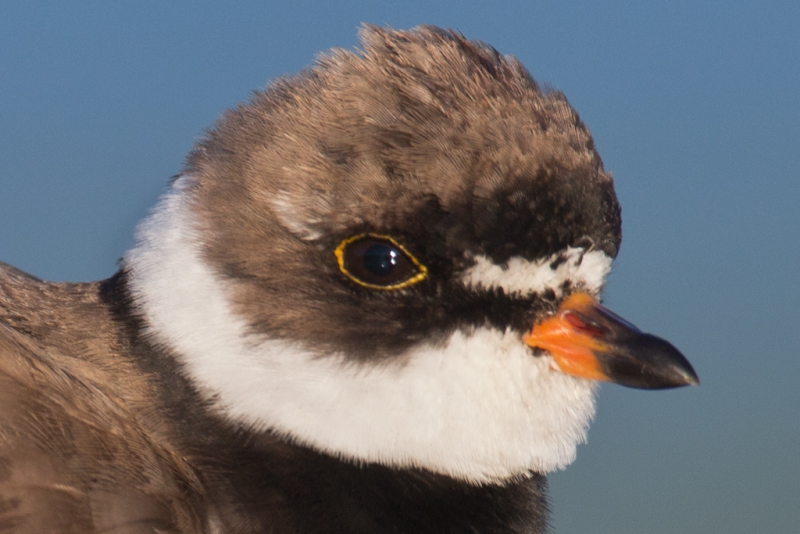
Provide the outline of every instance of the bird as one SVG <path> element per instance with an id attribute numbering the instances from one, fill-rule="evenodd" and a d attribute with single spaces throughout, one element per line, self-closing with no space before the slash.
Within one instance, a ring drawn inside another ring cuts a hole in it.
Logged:
<path id="1" fill-rule="evenodd" d="M 670 342 L 640 330 L 599 303 L 604 282 L 621 244 L 621 213 L 611 174 L 605 171 L 589 131 L 560 91 L 540 86 L 518 60 L 452 30 L 426 26 L 403 30 L 363 25 L 357 50 L 332 49 L 304 71 L 279 78 L 224 115 L 200 138 L 150 214 L 137 226 L 135 242 L 110 279 L 81 283 L 47 282 L 0 263 L 0 533 L 464 533 L 548 533 L 547 474 L 571 464 L 592 420 L 600 381 L 653 390 L 699 383 L 689 361 Z"/>

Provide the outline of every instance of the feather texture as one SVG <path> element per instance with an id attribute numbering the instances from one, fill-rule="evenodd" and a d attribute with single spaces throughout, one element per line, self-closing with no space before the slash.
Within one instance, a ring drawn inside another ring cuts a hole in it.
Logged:
<path id="1" fill-rule="evenodd" d="M 118 371 L 127 367 L 123 362 L 97 361 L 108 348 L 97 341 L 96 334 L 110 331 L 111 325 L 91 296 L 96 285 L 47 284 L 0 266 L 0 532 L 12 534 L 55 532 L 134 534 L 159 532 L 203 533 L 202 493 L 198 479 L 190 467 L 161 436 L 153 413 L 145 420 L 130 407 L 146 407 L 148 386 L 130 367 L 123 377 Z M 54 329 L 60 306 L 68 296 L 88 314 L 62 314 L 80 320 L 82 328 Z M 29 315 L 19 303 L 30 302 L 33 295 L 48 296 L 49 312 Z"/>

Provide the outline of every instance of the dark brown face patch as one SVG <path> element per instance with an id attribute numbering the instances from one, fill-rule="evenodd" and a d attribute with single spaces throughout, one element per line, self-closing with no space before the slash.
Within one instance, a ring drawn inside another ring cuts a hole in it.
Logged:
<path id="1" fill-rule="evenodd" d="M 451 32 L 424 27 L 406 33 L 368 27 L 362 32 L 362 53 L 334 51 L 303 74 L 279 80 L 248 103 L 225 114 L 190 156 L 186 171 L 199 179 L 195 208 L 204 222 L 205 252 L 210 265 L 234 284 L 236 311 L 247 318 L 255 332 L 301 341 L 322 354 L 345 352 L 359 358 L 398 354 L 414 344 L 440 340 L 455 329 L 483 325 L 524 330 L 532 318 L 553 303 L 466 289 L 455 279 L 477 254 L 502 264 L 515 256 L 534 261 L 570 246 L 595 247 L 615 256 L 620 243 L 620 212 L 610 176 L 605 173 L 588 131 L 560 92 L 542 92 L 518 61 Z M 424 280 L 393 291 L 378 290 L 358 283 L 341 270 L 334 251 L 345 239 L 364 234 L 387 235 L 428 269 Z"/>

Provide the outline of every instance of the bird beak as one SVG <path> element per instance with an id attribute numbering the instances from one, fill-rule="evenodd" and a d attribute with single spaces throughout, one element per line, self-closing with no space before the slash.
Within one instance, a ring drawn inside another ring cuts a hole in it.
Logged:
<path id="1" fill-rule="evenodd" d="M 563 302 L 554 316 L 533 326 L 532 331 L 523 338 L 527 345 L 548 351 L 553 357 L 559 369 L 564 373 L 589 379 L 614 382 L 629 387 L 653 389 L 668 388 L 699 384 L 699 380 L 689 361 L 670 343 L 658 337 L 645 333 L 601 305 L 587 293 L 574 293 Z"/>

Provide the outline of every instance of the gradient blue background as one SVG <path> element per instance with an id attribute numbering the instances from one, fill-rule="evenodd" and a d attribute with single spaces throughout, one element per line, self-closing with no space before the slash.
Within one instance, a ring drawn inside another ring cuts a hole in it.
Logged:
<path id="1" fill-rule="evenodd" d="M 379 8 L 371 2 L 104 2 L 3 2 L 0 8 L 0 259 L 48 280 L 91 280 L 112 275 L 116 261 L 131 244 L 133 229 L 180 166 L 193 141 L 220 113 L 282 73 L 298 71 L 330 46 L 354 47 L 360 21 L 406 28 L 423 22 L 452 27 L 520 58 L 536 78 L 563 90 L 591 128 L 607 168 L 613 172 L 623 209 L 624 243 L 605 296 L 609 306 L 644 329 L 666 336 L 692 360 L 702 380 L 701 387 L 664 392 L 642 392 L 611 385 L 602 387 L 596 420 L 575 464 L 551 477 L 553 520 L 558 533 L 800 533 L 800 175 L 800 2 L 565 2 L 528 0 L 513 2 L 398 2 Z"/>

